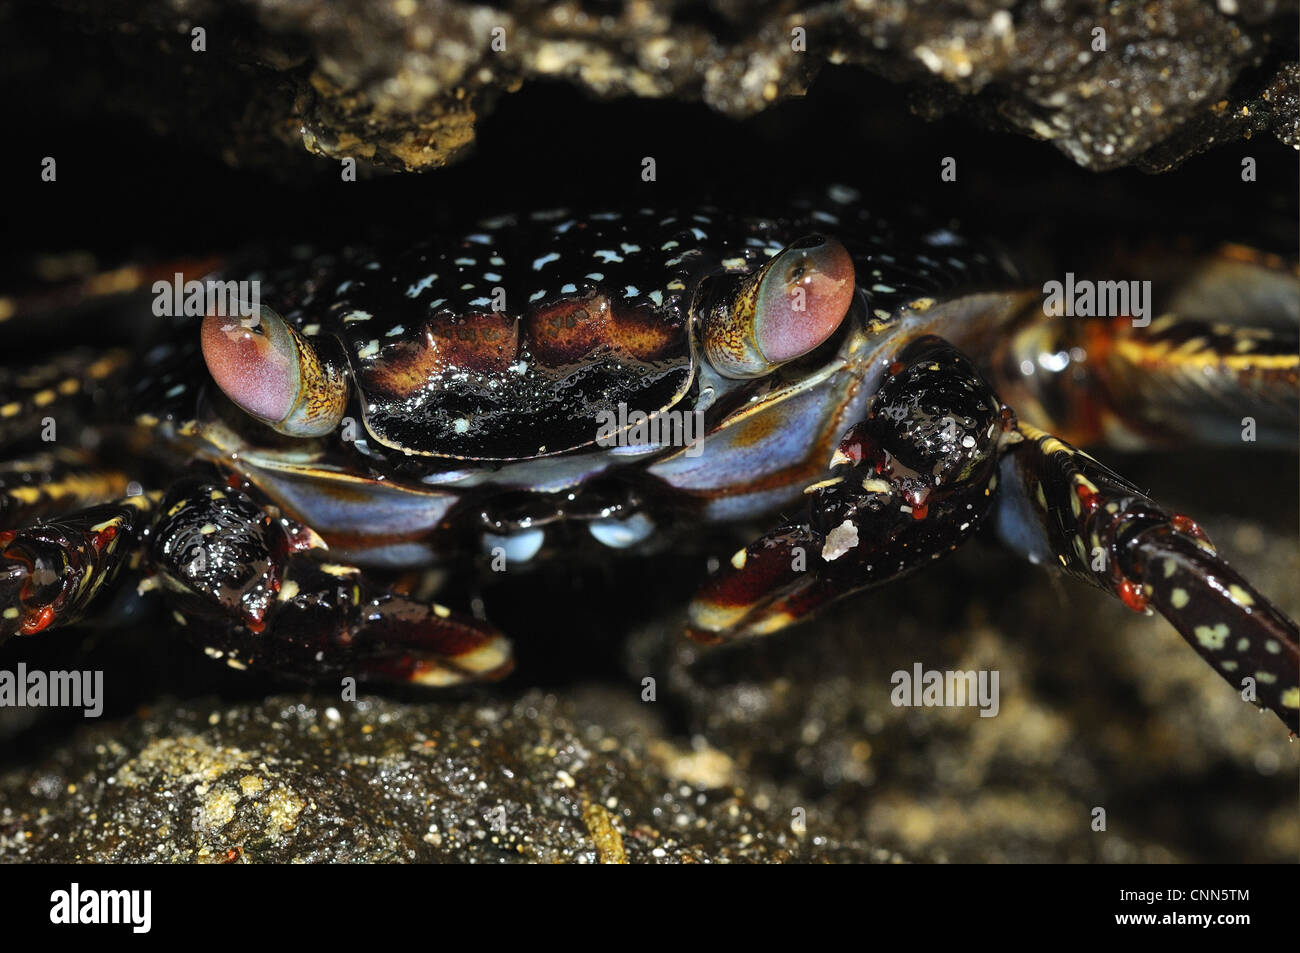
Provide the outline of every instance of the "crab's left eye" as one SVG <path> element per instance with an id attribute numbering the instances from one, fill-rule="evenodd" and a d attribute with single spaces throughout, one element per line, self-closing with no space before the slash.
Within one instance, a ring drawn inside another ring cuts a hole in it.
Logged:
<path id="1" fill-rule="evenodd" d="M 815 349 L 833 335 L 850 309 L 856 280 L 852 260 L 844 246 L 834 239 L 813 235 L 793 243 L 757 272 L 740 282 L 734 293 L 704 316 L 703 338 L 706 355 L 717 372 L 735 379 L 760 376 Z"/>
<path id="2" fill-rule="evenodd" d="M 265 306 L 252 321 L 212 314 L 204 318 L 201 331 L 201 345 L 206 364 L 217 386 L 242 410 L 288 436 L 320 436 L 337 426 L 344 414 L 347 398 L 346 373 L 343 360 L 325 358 L 283 318 Z"/>

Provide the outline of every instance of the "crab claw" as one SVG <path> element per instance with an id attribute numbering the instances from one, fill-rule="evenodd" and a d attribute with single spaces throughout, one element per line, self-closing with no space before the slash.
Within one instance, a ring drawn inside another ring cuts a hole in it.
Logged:
<path id="1" fill-rule="evenodd" d="M 809 502 L 805 520 L 773 531 L 733 556 L 729 565 L 709 581 L 690 606 L 690 632 L 697 640 L 712 641 L 774 632 L 809 615 L 835 599 L 907 574 L 954 550 L 976 532 L 989 513 L 998 475 L 996 450 L 1002 428 L 1001 405 L 969 361 L 941 339 L 924 336 L 906 348 L 875 396 L 867 418 L 848 430 L 834 453 L 830 477 L 805 489 Z"/>
<path id="2" fill-rule="evenodd" d="M 816 534 L 806 526 L 790 526 L 769 534 L 732 556 L 729 568 L 715 576 L 693 599 L 688 610 L 688 634 L 698 642 L 715 643 L 736 637 L 765 634 L 784 628 L 813 609 L 801 607 L 818 583 L 816 573 L 807 572 L 810 554 L 815 558 L 822 545 Z"/>
<path id="3" fill-rule="evenodd" d="M 193 478 L 179 481 L 162 500 L 146 558 L 162 584 L 158 587 L 187 635 L 199 642 L 208 654 L 236 668 L 257 667 L 310 681 L 345 676 L 365 680 L 438 686 L 503 677 L 511 668 L 510 644 L 490 626 L 437 605 L 417 600 L 368 580 L 358 567 L 318 561 L 319 539 L 277 512 L 264 508 L 241 489 Z"/>
<path id="4" fill-rule="evenodd" d="M 149 516 L 149 501 L 140 496 L 89 508 L 78 513 L 20 530 L 0 532 L 0 644 L 13 635 L 30 635 L 82 619 L 94 597 L 109 587 L 133 556 L 136 541 Z"/>
<path id="5" fill-rule="evenodd" d="M 201 344 L 205 362 L 217 386 L 242 410 L 286 435 L 304 437 L 320 436 L 330 431 L 343 419 L 348 393 L 345 362 L 337 355 L 324 359 L 318 349 L 271 309 L 264 306 L 251 321 L 211 313 L 202 321 Z"/>

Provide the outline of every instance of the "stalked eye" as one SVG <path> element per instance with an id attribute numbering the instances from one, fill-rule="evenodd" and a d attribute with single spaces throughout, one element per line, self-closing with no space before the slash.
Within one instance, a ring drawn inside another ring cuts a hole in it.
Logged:
<path id="1" fill-rule="evenodd" d="M 706 356 L 718 373 L 731 378 L 760 377 L 816 348 L 832 336 L 847 314 L 853 298 L 855 278 L 852 260 L 844 246 L 834 239 L 813 235 L 795 242 L 753 274 L 739 281 L 729 292 L 716 299 L 703 318 L 703 339 Z"/>
<path id="2" fill-rule="evenodd" d="M 270 308 L 263 306 L 255 319 L 245 319 L 209 314 L 202 323 L 201 344 L 205 362 L 216 384 L 240 409 L 289 436 L 307 437 L 324 435 L 338 425 L 346 409 L 347 387 L 345 364 L 339 356 L 324 360 L 316 348 Z"/>

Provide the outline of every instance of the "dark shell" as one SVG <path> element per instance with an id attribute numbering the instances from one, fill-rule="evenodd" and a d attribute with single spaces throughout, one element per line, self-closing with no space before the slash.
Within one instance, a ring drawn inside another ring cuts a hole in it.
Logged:
<path id="1" fill-rule="evenodd" d="M 701 275 L 724 270 L 716 242 L 703 252 L 705 216 L 694 222 L 645 211 L 578 218 L 559 212 L 537 213 L 522 221 L 509 217 L 488 221 L 457 241 L 422 245 L 386 257 L 360 250 L 308 263 L 316 281 L 276 274 L 263 281 L 263 300 L 309 335 L 335 334 L 344 342 L 360 392 L 366 428 L 381 444 L 415 454 L 481 459 L 513 459 L 556 454 L 595 442 L 602 412 L 635 411 L 656 414 L 686 397 L 695 373 L 689 313 L 692 292 Z M 738 270 L 749 270 L 767 259 L 762 247 L 750 246 L 731 263 Z"/>
<path id="2" fill-rule="evenodd" d="M 832 193 L 834 213 L 792 204 L 780 218 L 722 215 L 710 209 L 675 213 L 645 209 L 587 214 L 556 210 L 484 220 L 463 236 L 383 249 L 354 248 L 326 256 L 301 249 L 295 263 L 267 270 L 263 261 L 224 276 L 261 280 L 261 300 L 308 336 L 338 337 L 351 363 L 365 426 L 377 443 L 412 455 L 507 461 L 556 454 L 595 443 L 604 413 L 625 421 L 634 410 L 653 416 L 689 398 L 699 359 L 692 338 L 690 307 L 700 281 L 712 275 L 753 272 L 794 240 L 828 229 L 842 235 L 859 262 L 873 262 L 858 278 L 865 299 L 881 315 L 919 291 L 936 293 L 947 265 L 927 256 L 945 253 L 943 234 L 926 238 L 924 253 L 906 255 L 883 223 Z"/>

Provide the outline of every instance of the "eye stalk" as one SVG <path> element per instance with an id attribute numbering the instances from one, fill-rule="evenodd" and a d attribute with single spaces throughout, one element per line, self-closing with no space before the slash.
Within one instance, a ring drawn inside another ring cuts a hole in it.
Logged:
<path id="1" fill-rule="evenodd" d="M 855 286 L 853 261 L 840 241 L 814 234 L 790 245 L 758 271 L 740 280 L 732 290 L 714 301 L 704 315 L 702 333 L 705 355 L 718 373 L 731 378 L 750 378 L 766 375 L 787 362 L 807 354 L 831 337 L 849 311 Z"/>
<path id="2" fill-rule="evenodd" d="M 205 361 L 216 385 L 242 410 L 283 434 L 298 437 L 312 437 L 326 434 L 337 426 L 345 413 L 348 391 L 345 363 L 339 358 L 323 358 L 315 347 L 275 312 L 263 305 L 253 321 L 212 314 L 203 319 L 200 340 Z"/>

